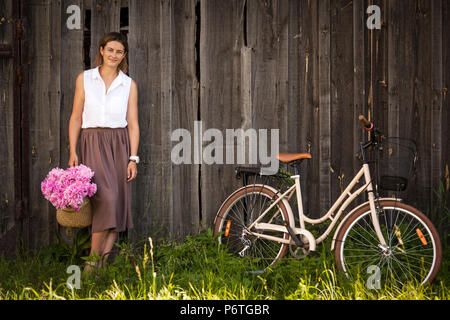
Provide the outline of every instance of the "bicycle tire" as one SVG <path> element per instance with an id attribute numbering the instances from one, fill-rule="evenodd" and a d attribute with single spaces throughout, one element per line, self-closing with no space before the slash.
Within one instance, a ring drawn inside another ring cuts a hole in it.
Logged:
<path id="1" fill-rule="evenodd" d="M 237 190 L 221 207 L 216 217 L 214 232 L 216 235 L 221 234 L 218 238 L 219 242 L 227 246 L 229 252 L 238 255 L 245 247 L 245 245 L 249 245 L 243 256 L 250 257 L 259 269 L 265 269 L 272 265 L 286 254 L 289 245 L 253 236 L 251 231 L 245 233 L 244 230 L 248 230 L 248 226 L 264 212 L 263 208 L 267 208 L 279 197 L 272 190 L 261 185 L 250 185 Z M 289 219 L 285 205 L 280 201 L 273 207 L 269 213 L 264 216 L 262 222 L 268 222 L 272 218 L 271 222 L 276 223 L 281 225 L 282 220 L 289 222 Z M 257 231 L 261 233 L 282 238 L 288 240 L 291 236 L 286 232 L 262 230 Z M 280 210 L 281 214 L 275 214 L 276 210 Z M 228 232 L 226 230 L 229 223 Z"/>
<path id="2" fill-rule="evenodd" d="M 441 243 L 436 229 L 428 218 L 416 208 L 397 201 L 379 201 L 379 220 L 381 229 L 388 246 L 388 250 L 382 251 L 371 221 L 370 205 L 364 206 L 356 212 L 345 222 L 336 239 L 335 258 L 338 268 L 350 279 L 363 279 L 367 275 L 366 284 L 377 285 L 379 289 L 383 284 L 403 285 L 408 280 L 414 280 L 422 284 L 433 281 L 440 267 L 442 256 Z M 379 280 L 378 284 L 372 280 Z M 378 274 L 373 273 L 375 270 Z"/>

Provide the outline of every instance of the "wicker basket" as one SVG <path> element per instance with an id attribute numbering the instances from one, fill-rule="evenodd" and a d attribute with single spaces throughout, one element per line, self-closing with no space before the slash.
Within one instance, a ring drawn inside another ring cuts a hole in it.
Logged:
<path id="1" fill-rule="evenodd" d="M 380 156 L 378 166 L 379 179 L 378 181 L 380 190 L 395 191 L 402 191 L 406 190 L 408 183 L 414 172 L 416 160 L 417 160 L 417 148 L 415 142 L 409 139 L 394 137 L 388 137 L 382 142 L 383 146 L 380 150 L 379 154 Z"/>
<path id="2" fill-rule="evenodd" d="M 73 228 L 82 228 L 92 225 L 92 218 L 91 205 L 90 198 L 86 197 L 83 202 L 81 206 L 79 212 L 70 207 L 65 209 L 57 209 L 56 217 L 59 224 L 64 227 Z"/>

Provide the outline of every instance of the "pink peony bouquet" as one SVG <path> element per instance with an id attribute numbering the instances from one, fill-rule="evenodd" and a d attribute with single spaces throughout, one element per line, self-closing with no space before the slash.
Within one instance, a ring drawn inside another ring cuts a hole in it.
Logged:
<path id="1" fill-rule="evenodd" d="M 41 190 L 45 198 L 51 202 L 53 206 L 59 209 L 64 209 L 70 206 L 78 212 L 85 197 L 91 197 L 97 192 L 97 185 L 90 182 L 95 173 L 86 166 L 81 164 L 81 165 L 64 170 L 59 168 L 55 168 L 51 170 L 41 184 Z"/>

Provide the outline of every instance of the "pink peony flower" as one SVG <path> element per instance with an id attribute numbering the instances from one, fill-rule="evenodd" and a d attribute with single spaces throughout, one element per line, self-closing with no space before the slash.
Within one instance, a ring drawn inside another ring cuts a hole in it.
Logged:
<path id="1" fill-rule="evenodd" d="M 41 184 L 41 190 L 45 198 L 50 201 L 55 208 L 60 209 L 71 207 L 78 211 L 85 197 L 91 197 L 97 192 L 97 186 L 95 183 L 91 183 L 94 173 L 91 169 L 86 166 L 81 164 L 81 165 L 64 170 L 59 168 L 55 168 L 51 170 Z"/>

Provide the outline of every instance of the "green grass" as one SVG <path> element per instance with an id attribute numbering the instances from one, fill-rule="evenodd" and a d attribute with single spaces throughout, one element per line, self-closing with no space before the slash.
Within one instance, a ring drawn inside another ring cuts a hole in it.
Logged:
<path id="1" fill-rule="evenodd" d="M 336 271 L 333 253 L 329 251 L 329 242 L 320 246 L 320 257 L 309 256 L 302 260 L 284 259 L 268 272 L 257 274 L 246 272 L 252 269 L 252 261 L 231 256 L 216 240 L 210 231 L 189 237 L 182 243 L 162 241 L 152 243 L 148 240 L 132 244 L 125 242 L 118 245 L 118 253 L 106 266 L 90 276 L 81 278 L 81 288 L 70 290 L 65 283 L 70 275 L 65 271 L 72 264 L 83 266 L 83 260 L 74 248 L 60 243 L 49 246 L 33 254 L 23 254 L 13 259 L 0 258 L 0 299 L 194 299 L 260 300 L 265 299 L 383 299 L 387 300 L 396 299 L 449 299 L 448 249 L 446 250 L 440 272 L 432 285 L 420 286 L 409 282 L 401 287 L 386 287 L 378 290 L 368 289 L 363 281 L 350 282 Z"/>

